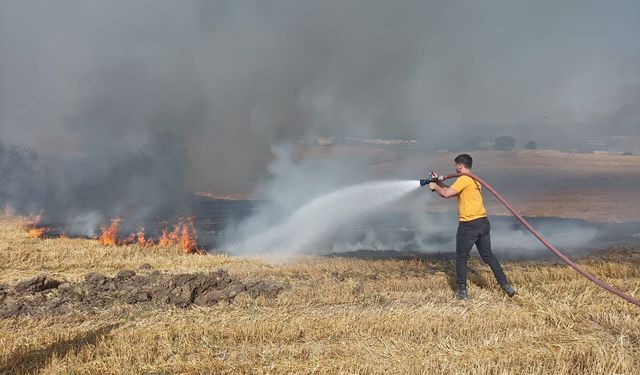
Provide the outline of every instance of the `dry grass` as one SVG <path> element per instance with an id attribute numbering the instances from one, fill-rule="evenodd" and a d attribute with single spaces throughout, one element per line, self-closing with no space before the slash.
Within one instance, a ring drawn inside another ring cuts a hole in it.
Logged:
<path id="1" fill-rule="evenodd" d="M 270 264 L 257 260 L 219 256 L 183 256 L 178 249 L 105 248 L 90 240 L 40 240 L 31 237 L 14 222 L 3 220 L 0 225 L 0 282 L 8 284 L 43 272 L 74 281 L 93 270 L 112 274 L 122 268 L 135 269 L 144 263 L 168 272 L 192 272 L 224 268 L 240 279 L 259 277 L 287 282 L 291 287 L 274 299 L 240 297 L 231 302 L 210 307 L 156 309 L 121 304 L 102 311 L 41 318 L 23 317 L 0 320 L 0 369 L 7 372 L 57 374 L 100 374 L 321 373 L 380 373 L 583 374 L 634 374 L 640 370 L 640 309 L 600 290 L 564 266 L 530 263 L 505 263 L 506 271 L 519 290 L 517 298 L 507 299 L 494 285 L 489 269 L 474 259 L 470 288 L 471 300 L 465 303 L 454 301 L 451 286 L 451 264 L 433 261 L 378 261 L 311 257 L 284 264 Z M 639 298 L 640 294 L 640 261 L 636 260 L 585 260 L 580 262 L 596 275 Z"/>

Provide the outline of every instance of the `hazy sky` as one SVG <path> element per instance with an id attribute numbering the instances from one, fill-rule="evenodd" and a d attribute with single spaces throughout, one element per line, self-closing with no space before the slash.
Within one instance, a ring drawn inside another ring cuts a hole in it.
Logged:
<path id="1" fill-rule="evenodd" d="M 436 133 L 484 135 L 489 127 L 502 127 L 515 136 L 523 132 L 537 140 L 640 133 L 640 1 L 376 1 L 372 0 L 266 1 L 59 0 L 53 1 L 0 0 L 0 139 L 23 144 L 53 157 L 80 157 L 108 162 L 133 152 L 156 131 L 169 131 L 183 138 L 191 161 L 186 168 L 196 184 L 228 189 L 251 181 L 263 172 L 272 155 L 271 146 L 309 134 L 427 138 Z"/>

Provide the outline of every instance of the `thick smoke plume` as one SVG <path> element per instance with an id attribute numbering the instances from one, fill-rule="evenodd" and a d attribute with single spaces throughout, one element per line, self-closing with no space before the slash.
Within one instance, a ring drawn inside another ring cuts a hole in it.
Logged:
<path id="1" fill-rule="evenodd" d="M 197 1 L 181 2 L 157 0 L 113 1 L 0 1 L 0 140 L 36 151 L 40 157 L 33 167 L 46 169 L 52 183 L 44 189 L 3 188 L 3 198 L 28 210 L 39 209 L 26 202 L 46 202 L 46 214 L 89 228 L 118 214 L 133 218 L 154 217 L 163 212 L 183 212 L 183 196 L 202 189 L 223 192 L 251 191 L 269 178 L 274 145 L 290 143 L 309 135 L 409 138 L 444 148 L 478 138 L 507 134 L 535 139 L 540 146 L 570 145 L 601 134 L 605 120 L 608 135 L 640 135 L 638 105 L 640 81 L 639 4 L 633 1 L 610 3 L 594 2 L 487 1 L 479 2 L 329 0 L 320 2 L 280 1 Z M 341 162 L 315 172 L 314 178 L 324 183 L 306 190 L 319 192 L 341 184 L 354 168 Z M 26 176 L 20 186 L 34 186 Z"/>

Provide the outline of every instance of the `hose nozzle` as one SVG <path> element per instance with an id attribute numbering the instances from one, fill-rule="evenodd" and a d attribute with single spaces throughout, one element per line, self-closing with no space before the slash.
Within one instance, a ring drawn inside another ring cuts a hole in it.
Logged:
<path id="1" fill-rule="evenodd" d="M 432 182 L 444 181 L 444 176 L 442 175 L 438 176 L 432 177 L 418 180 L 420 181 L 420 186 L 424 186 Z"/>

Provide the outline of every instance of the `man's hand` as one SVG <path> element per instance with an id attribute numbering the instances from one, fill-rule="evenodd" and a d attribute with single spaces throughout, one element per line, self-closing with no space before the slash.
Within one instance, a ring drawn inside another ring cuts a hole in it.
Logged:
<path id="1" fill-rule="evenodd" d="M 437 181 L 434 183 L 438 185 L 437 186 L 444 188 L 445 188 L 449 187 L 442 182 L 443 181 Z M 431 171 L 430 173 L 430 177 L 433 179 L 437 178 L 439 176 L 437 172 L 435 171 Z M 431 188 L 432 191 L 435 191 L 435 188 Z"/>
<path id="2" fill-rule="evenodd" d="M 433 192 L 437 192 L 440 196 L 444 198 L 448 198 L 456 196 L 458 192 L 448 186 L 441 181 L 434 182 L 429 182 L 428 186 Z M 438 176 L 437 172 L 431 170 L 430 177 L 433 178 L 439 177 Z"/>

